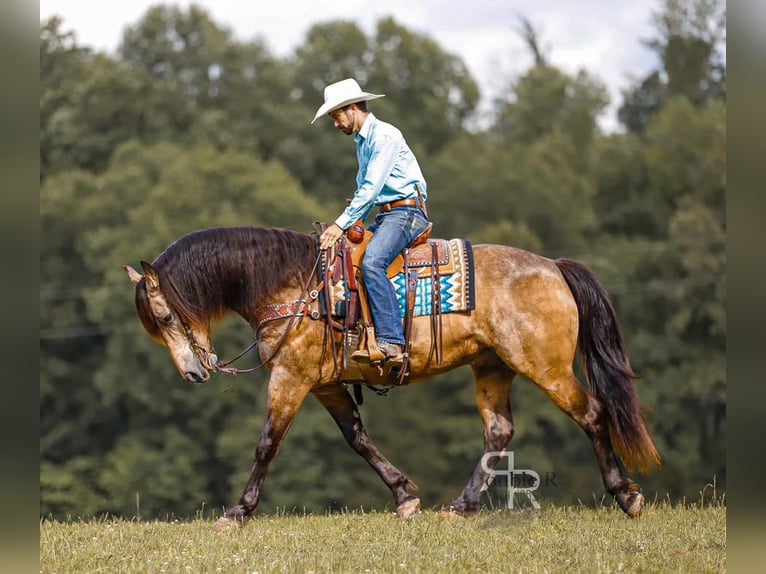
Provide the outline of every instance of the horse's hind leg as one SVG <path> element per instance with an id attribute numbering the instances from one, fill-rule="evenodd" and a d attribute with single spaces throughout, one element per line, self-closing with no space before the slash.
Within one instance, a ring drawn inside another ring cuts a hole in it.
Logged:
<path id="1" fill-rule="evenodd" d="M 392 464 L 387 459 L 376 447 L 368 435 L 363 423 L 357 406 L 346 389 L 338 384 L 326 387 L 321 387 L 312 393 L 332 416 L 346 440 L 357 453 L 375 470 L 391 491 L 397 508 L 397 517 L 406 518 L 418 512 L 420 503 L 419 499 L 408 494 L 408 487 L 416 489 L 416 485 Z"/>
<path id="2" fill-rule="evenodd" d="M 481 496 L 487 490 L 490 474 L 500 458 L 496 456 L 485 456 L 489 453 L 503 451 L 514 435 L 509 393 L 515 372 L 509 368 L 493 353 L 488 351 L 472 362 L 476 383 L 477 403 L 484 427 L 484 455 L 481 462 L 475 468 L 467 485 L 461 494 L 451 505 L 451 510 L 459 514 L 466 514 L 478 511 L 481 505 Z"/>
<path id="3" fill-rule="evenodd" d="M 595 398 L 586 392 L 569 367 L 558 373 L 554 370 L 547 371 L 533 380 L 553 401 L 557 406 L 581 426 L 592 442 L 601 472 L 604 485 L 607 492 L 614 496 L 620 506 L 629 516 L 634 517 L 639 515 L 644 505 L 644 497 L 639 491 L 639 487 L 631 480 L 624 476 L 618 464 L 616 455 L 609 436 L 609 425 L 603 405 Z"/>

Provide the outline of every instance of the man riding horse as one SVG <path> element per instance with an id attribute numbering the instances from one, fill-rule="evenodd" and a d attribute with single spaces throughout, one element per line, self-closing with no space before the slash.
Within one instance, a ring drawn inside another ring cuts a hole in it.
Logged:
<path id="1" fill-rule="evenodd" d="M 324 89 L 324 102 L 317 111 L 312 123 L 326 113 L 332 118 L 334 127 L 348 135 L 353 135 L 356 143 L 359 168 L 356 179 L 357 187 L 349 204 L 333 224 L 327 227 L 320 237 L 320 248 L 325 249 L 333 247 L 342 234 L 358 220 L 364 221 L 375 205 L 380 209 L 369 229 L 374 233 L 367 247 L 362 264 L 362 273 L 369 297 L 374 324 L 377 345 L 385 356 L 385 363 L 391 366 L 401 366 L 403 359 L 404 333 L 394 288 L 387 276 L 387 268 L 398 255 L 430 226 L 426 214 L 427 184 L 417 161 L 399 129 L 380 120 L 368 110 L 365 102 L 385 96 L 362 91 L 355 79 L 349 78 L 329 85 Z M 350 356 L 357 362 L 370 362 L 370 351 L 366 349 L 356 351 Z"/>
<path id="2" fill-rule="evenodd" d="M 432 320 L 424 314 L 413 319 L 405 363 L 403 330 L 386 268 L 399 253 L 429 230 L 424 208 L 426 185 L 417 162 L 398 129 L 377 119 L 365 109 L 365 101 L 382 96 L 364 92 L 353 79 L 328 85 L 315 119 L 328 112 L 339 130 L 355 136 L 359 161 L 356 192 L 348 208 L 320 235 L 320 248 L 332 248 L 343 233 L 376 206 L 380 207 L 362 266 L 363 277 L 371 294 L 374 322 L 389 365 L 400 363 L 410 385 L 469 364 L 474 376 L 477 405 L 484 429 L 484 451 L 465 487 L 449 507 L 450 515 L 468 515 L 479 511 L 501 451 L 506 449 L 515 432 L 510 400 L 511 386 L 518 375 L 534 383 L 565 413 L 579 425 L 591 442 L 605 488 L 629 517 L 639 516 L 646 502 L 637 484 L 626 475 L 626 469 L 645 472 L 662 462 L 651 437 L 634 384 L 635 378 L 608 292 L 585 264 L 567 259 L 552 259 L 505 245 L 474 245 L 464 263 L 459 255 L 450 257 L 474 273 L 469 306 L 444 313 L 443 354 L 432 361 Z M 397 517 L 406 518 L 419 511 L 421 501 L 412 494 L 414 483 L 384 456 L 369 437 L 354 399 L 338 376 L 336 351 L 328 352 L 328 320 L 305 299 L 323 255 L 317 248 L 316 235 L 275 228 L 237 227 L 197 230 L 175 241 L 151 263 L 142 260 L 143 275 L 128 265 L 124 268 L 134 285 L 136 309 L 146 332 L 165 347 L 185 381 L 201 383 L 210 380 L 210 373 L 231 372 L 219 361 L 212 344 L 211 323 L 229 312 L 238 314 L 254 328 L 260 362 L 269 370 L 266 415 L 247 483 L 238 502 L 227 509 L 215 528 L 238 528 L 255 514 L 270 467 L 306 398 L 312 394 L 335 420 L 348 444 L 375 470 L 393 496 Z M 365 360 L 376 366 L 380 352 L 357 352 L 360 373 Z M 429 281 L 441 297 L 437 271 L 432 271 Z M 573 369 L 579 351 L 583 384 Z M 319 295 L 319 285 L 308 298 Z"/>

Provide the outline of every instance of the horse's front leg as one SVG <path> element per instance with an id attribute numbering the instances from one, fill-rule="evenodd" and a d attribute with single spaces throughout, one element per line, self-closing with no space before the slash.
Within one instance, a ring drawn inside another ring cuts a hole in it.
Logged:
<path id="1" fill-rule="evenodd" d="M 503 451 L 512 438 L 514 431 L 511 412 L 509 392 L 515 373 L 504 364 L 493 354 L 486 354 L 477 358 L 472 365 L 476 382 L 477 403 L 484 427 L 484 454 Z M 487 490 L 490 474 L 499 460 L 497 456 L 491 456 L 477 465 L 461 495 L 451 505 L 450 512 L 463 516 L 480 510 L 482 494 Z"/>
<path id="2" fill-rule="evenodd" d="M 240 527 L 250 518 L 255 511 L 261 496 L 268 469 L 276 455 L 294 419 L 301 407 L 311 386 L 302 383 L 293 377 L 288 377 L 286 373 L 279 373 L 275 371 L 271 376 L 268 389 L 267 417 L 256 448 L 254 461 L 248 482 L 238 504 L 228 509 L 215 525 L 217 529 L 226 529 Z"/>
<path id="3" fill-rule="evenodd" d="M 364 426 L 357 406 L 346 389 L 340 385 L 332 385 L 316 389 L 313 394 L 332 416 L 349 445 L 373 468 L 391 491 L 397 510 L 397 516 L 401 518 L 407 518 L 417 513 L 420 508 L 420 500 L 408 494 L 408 488 L 416 490 L 417 486 L 385 457 L 372 442 Z"/>

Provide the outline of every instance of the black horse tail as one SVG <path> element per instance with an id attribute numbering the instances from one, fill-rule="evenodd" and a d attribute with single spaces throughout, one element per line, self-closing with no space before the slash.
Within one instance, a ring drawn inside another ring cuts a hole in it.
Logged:
<path id="1" fill-rule="evenodd" d="M 607 292 L 594 275 L 584 264 L 569 259 L 559 259 L 554 262 L 562 273 L 573 295 L 578 308 L 579 320 L 578 344 L 580 357 L 588 384 L 596 399 L 600 401 L 606 412 L 612 444 L 630 471 L 648 472 L 653 466 L 662 467 L 661 459 L 650 435 L 633 382 L 638 377 L 631 367 L 612 303 Z"/>

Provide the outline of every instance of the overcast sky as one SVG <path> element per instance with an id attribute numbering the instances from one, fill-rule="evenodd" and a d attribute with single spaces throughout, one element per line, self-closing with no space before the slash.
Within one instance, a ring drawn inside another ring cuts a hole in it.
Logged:
<path id="1" fill-rule="evenodd" d="M 502 91 L 513 78 L 523 73 L 531 65 L 531 57 L 517 30 L 520 16 L 528 18 L 538 32 L 543 49 L 552 64 L 573 73 L 583 68 L 604 82 L 610 91 L 612 106 L 600 123 L 608 130 L 616 126 L 614 114 L 620 99 L 620 91 L 631 83 L 631 78 L 640 78 L 656 65 L 656 56 L 641 42 L 655 35 L 652 15 L 661 5 L 659 0 L 389 0 L 378 2 L 358 0 L 293 0 L 287 1 L 197 0 L 215 22 L 231 29 L 238 40 L 263 39 L 274 54 L 285 57 L 304 40 L 305 34 L 313 24 L 332 19 L 354 20 L 367 34 L 373 34 L 376 21 L 388 15 L 412 31 L 428 34 L 445 50 L 462 58 L 479 84 L 485 101 Z M 124 28 L 135 23 L 156 0 L 131 0 L 123 2 L 96 2 L 92 0 L 40 0 L 40 19 L 56 14 L 63 18 L 65 30 L 74 30 L 80 44 L 112 53 L 119 44 Z M 164 3 L 187 6 L 193 2 L 176 1 Z"/>

